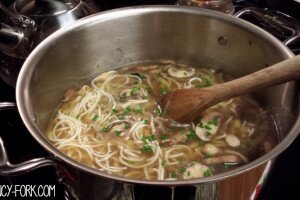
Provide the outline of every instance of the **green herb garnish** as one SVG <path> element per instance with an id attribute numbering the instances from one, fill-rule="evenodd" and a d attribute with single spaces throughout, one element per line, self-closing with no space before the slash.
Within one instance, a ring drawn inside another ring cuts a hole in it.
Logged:
<path id="1" fill-rule="evenodd" d="M 144 124 L 149 124 L 149 120 L 145 119 L 147 120 L 144 120 Z"/>
<path id="2" fill-rule="evenodd" d="M 99 119 L 99 115 L 97 113 L 92 119 L 93 121 L 97 121 Z"/>
<path id="3" fill-rule="evenodd" d="M 204 173 L 203 175 L 206 177 L 211 176 L 212 176 L 212 172 L 211 169 L 207 169 Z"/>
<path id="4" fill-rule="evenodd" d="M 105 133 L 109 132 L 110 129 L 107 127 L 103 127 L 102 130 L 102 132 L 106 132 Z"/>
<path id="5" fill-rule="evenodd" d="M 213 119 L 215 120 L 211 120 L 206 123 L 204 123 L 200 121 L 199 122 L 197 125 L 199 127 L 203 129 L 209 130 L 208 131 L 204 134 L 206 134 L 206 136 L 212 135 L 210 134 L 212 133 L 208 132 L 210 130 L 212 130 L 212 126 L 217 126 L 217 122 L 218 124 L 217 120 Z"/>
<path id="6" fill-rule="evenodd" d="M 170 174 L 172 178 L 177 178 L 177 176 L 176 172 L 171 172 L 171 174 Z"/>
<path id="7" fill-rule="evenodd" d="M 166 113 L 165 112 L 158 108 L 157 108 L 154 110 L 154 114 L 155 112 L 158 116 L 162 116 Z"/>
<path id="8" fill-rule="evenodd" d="M 199 146 L 203 146 L 205 143 L 205 141 L 201 140 L 199 140 L 198 143 Z"/>
<path id="9" fill-rule="evenodd" d="M 115 134 L 118 136 L 120 136 L 122 132 L 121 130 L 115 130 Z"/>
<path id="10" fill-rule="evenodd" d="M 160 138 L 162 141 L 167 140 L 168 139 L 168 135 L 161 135 Z"/>
<path id="11" fill-rule="evenodd" d="M 192 140 L 193 139 L 197 139 L 197 136 L 195 131 L 193 130 L 189 130 L 191 131 L 187 134 L 187 138 Z"/>
<path id="12" fill-rule="evenodd" d="M 212 155 L 205 153 L 202 154 L 207 158 L 211 158 L 212 156 Z"/>
<path id="13" fill-rule="evenodd" d="M 140 152 L 147 153 L 152 153 L 153 151 L 151 146 L 149 145 L 143 145 L 140 150 L 142 151 Z"/>
<path id="14" fill-rule="evenodd" d="M 131 108 L 128 106 L 129 107 L 125 107 L 123 111 L 122 115 L 125 115 L 131 112 Z"/>
<path id="15" fill-rule="evenodd" d="M 182 175 L 184 172 L 186 172 L 186 168 L 182 167 L 179 169 L 179 171 Z"/>
<path id="16" fill-rule="evenodd" d="M 146 145 L 148 142 L 148 141 L 152 141 L 156 140 L 156 135 L 153 134 L 149 136 L 142 136 L 141 139 Z"/>
<path id="17" fill-rule="evenodd" d="M 170 92 L 170 90 L 166 88 L 160 88 L 160 96 L 162 96 Z"/>
<path id="18" fill-rule="evenodd" d="M 212 81 L 209 79 L 205 77 L 202 78 L 202 79 L 204 83 L 204 87 L 208 87 L 212 86 Z"/>
<path id="19" fill-rule="evenodd" d="M 229 169 L 229 164 L 225 163 L 224 164 L 224 168 L 225 170 Z"/>
<path id="20" fill-rule="evenodd" d="M 117 113 L 118 111 L 118 110 L 114 108 L 113 107 L 112 112 Z"/>
<path id="21" fill-rule="evenodd" d="M 206 133 L 205 131 L 205 136 L 207 137 L 211 135 L 211 133 L 207 131 Z"/>
<path id="22" fill-rule="evenodd" d="M 217 119 L 211 119 L 213 120 L 209 120 L 207 124 L 210 125 L 212 125 L 217 126 L 218 124 L 218 123 Z"/>
<path id="23" fill-rule="evenodd" d="M 134 111 L 137 113 L 142 113 L 142 109 L 141 106 L 137 105 L 139 106 L 135 107 Z"/>
<path id="24" fill-rule="evenodd" d="M 131 126 L 129 124 L 125 124 L 124 128 L 127 129 Z"/>
<path id="25" fill-rule="evenodd" d="M 136 85 L 132 88 L 131 93 L 132 96 L 137 94 L 137 91 L 140 90 L 140 85 Z"/>

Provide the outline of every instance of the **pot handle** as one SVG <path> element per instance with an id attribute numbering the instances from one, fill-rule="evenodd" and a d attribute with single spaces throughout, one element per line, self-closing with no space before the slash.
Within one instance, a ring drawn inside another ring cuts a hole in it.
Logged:
<path id="1" fill-rule="evenodd" d="M 289 45 L 295 41 L 300 37 L 300 28 L 297 24 L 293 22 L 293 18 L 289 16 L 288 15 L 278 11 L 272 11 L 268 9 L 264 9 L 249 7 L 250 8 L 245 8 L 237 12 L 234 16 L 238 18 L 240 18 L 245 15 L 251 16 L 254 17 L 263 23 L 266 27 L 276 31 L 277 33 L 286 38 L 283 42 L 285 45 Z"/>
<path id="2" fill-rule="evenodd" d="M 9 176 L 19 175 L 20 174 L 31 171 L 44 166 L 50 166 L 48 165 L 56 166 L 60 166 L 57 161 L 53 158 L 38 158 L 26 161 L 21 163 L 15 164 L 11 164 L 8 159 L 8 158 L 3 142 L 2 138 L 0 136 L 0 175 Z"/>
<path id="3" fill-rule="evenodd" d="M 56 159 L 55 158 L 47 157 L 37 158 L 20 163 L 16 164 L 11 164 L 9 161 L 5 147 L 2 139 L 0 135 L 0 175 L 8 176 L 8 175 L 12 176 L 17 175 L 34 170 L 38 168 L 51 165 L 52 166 L 58 167 L 64 170 L 65 172 L 65 168 L 64 168 L 62 163 Z M 0 111 L 13 109 L 17 109 L 16 104 L 12 102 L 0 102 Z"/>

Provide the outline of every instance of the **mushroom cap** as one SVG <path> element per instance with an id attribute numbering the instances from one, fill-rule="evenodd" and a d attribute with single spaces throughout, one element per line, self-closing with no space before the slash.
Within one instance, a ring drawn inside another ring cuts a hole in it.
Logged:
<path id="1" fill-rule="evenodd" d="M 195 69 L 190 67 L 188 68 L 186 69 L 188 70 L 182 69 L 178 69 L 174 67 L 170 67 L 168 70 L 168 74 L 173 77 L 178 78 L 187 78 L 192 77 L 195 73 Z"/>

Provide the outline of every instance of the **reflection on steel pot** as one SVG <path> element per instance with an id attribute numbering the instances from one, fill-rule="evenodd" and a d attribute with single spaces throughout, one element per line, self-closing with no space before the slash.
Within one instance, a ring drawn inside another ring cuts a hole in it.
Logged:
<path id="1" fill-rule="evenodd" d="M 294 56 L 282 43 L 266 32 L 246 22 L 227 15 L 197 8 L 169 6 L 152 6 L 148 7 L 127 8 L 102 13 L 77 22 L 73 25 L 57 32 L 41 43 L 30 55 L 24 64 L 18 79 L 16 92 L 18 109 L 25 124 L 35 139 L 52 154 L 77 171 L 83 174 L 89 174 L 90 183 L 100 182 L 105 178 L 132 183 L 159 185 L 188 185 L 204 184 L 225 179 L 256 167 L 275 157 L 289 145 L 297 135 L 300 125 L 296 85 L 292 82 L 255 93 L 256 97 L 260 100 L 262 104 L 270 110 L 278 127 L 278 135 L 280 142 L 274 149 L 257 159 L 245 165 L 233 170 L 213 176 L 199 179 L 171 181 L 173 182 L 131 179 L 109 174 L 81 164 L 71 159 L 53 147 L 45 136 L 45 129 L 53 111 L 56 107 L 66 89 L 79 85 L 94 75 L 121 65 L 146 60 L 178 60 L 203 66 L 211 66 L 215 68 L 220 68 L 227 73 L 237 77 L 245 75 L 272 64 Z M 85 184 L 87 180 L 79 180 Z"/>
<path id="2" fill-rule="evenodd" d="M 8 9 L 0 2 L 0 12 L 3 13 L 4 19 L 1 20 L 0 25 L 0 50 L 1 52 L 0 56 L 4 58 L 2 62 L 0 59 L 0 75 L 3 80 L 11 86 L 15 86 L 16 81 L 22 62 L 39 43 L 55 31 L 74 22 L 79 19 L 98 12 L 98 10 L 92 2 L 91 0 L 84 0 L 80 1 L 76 0 L 71 0 L 67 1 L 63 0 L 15 0 Z"/>

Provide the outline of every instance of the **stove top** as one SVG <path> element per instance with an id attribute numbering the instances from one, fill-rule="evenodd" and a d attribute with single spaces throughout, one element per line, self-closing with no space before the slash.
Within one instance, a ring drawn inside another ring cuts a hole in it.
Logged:
<path id="1" fill-rule="evenodd" d="M 291 145 L 291 146 L 280 155 L 273 166 L 272 172 L 268 177 L 258 197 L 259 200 L 271 199 L 273 200 L 294 198 L 299 196 L 298 191 L 300 187 L 300 173 L 298 169 L 300 168 L 300 161 L 299 157 L 300 149 L 300 136 Z M 49 155 L 32 137 L 23 125 L 21 120 L 16 110 L 7 110 L 0 113 L 0 124 L 1 136 L 5 142 L 5 146 L 7 149 L 11 163 L 18 163 L 30 159 Z M 55 199 L 73 199 L 71 191 L 58 180 L 59 176 L 53 167 L 44 167 L 18 176 L 10 177 L 0 176 L 0 186 L 5 185 L 56 185 Z M 199 188 L 193 187 L 188 187 L 168 188 L 137 186 L 127 188 L 127 190 L 133 190 L 134 199 L 138 200 L 163 199 L 197 199 L 196 192 Z M 293 0 L 287 2 L 294 7 L 285 6 L 280 8 L 278 1 L 256 0 L 236 0 L 235 3 L 236 10 L 240 10 L 247 7 L 256 7 L 274 9 L 278 10 L 293 17 L 292 23 L 299 24 L 300 15 L 295 11 L 295 5 L 300 7 L 300 3 L 296 4 Z M 151 4 L 175 4 L 174 0 L 141 0 L 139 1 L 106 0 L 102 1 L 96 1 L 97 5 L 104 10 L 127 6 Z M 0 80 L 0 102 L 9 101 L 15 101 L 14 89 L 6 84 L 3 80 Z M 116 195 L 113 199 L 126 199 L 125 195 L 127 194 L 126 187 L 121 186 L 122 190 L 117 190 Z M 296 40 L 290 47 L 296 55 L 300 53 L 300 42 Z M 275 29 L 271 30 L 279 39 L 284 40 L 285 34 Z M 266 29 L 270 28 L 257 19 L 249 18 L 250 21 L 261 26 Z M 5 0 L 2 2 L 8 6 L 11 1 Z M 5 55 L 0 54 L 0 58 Z"/>

